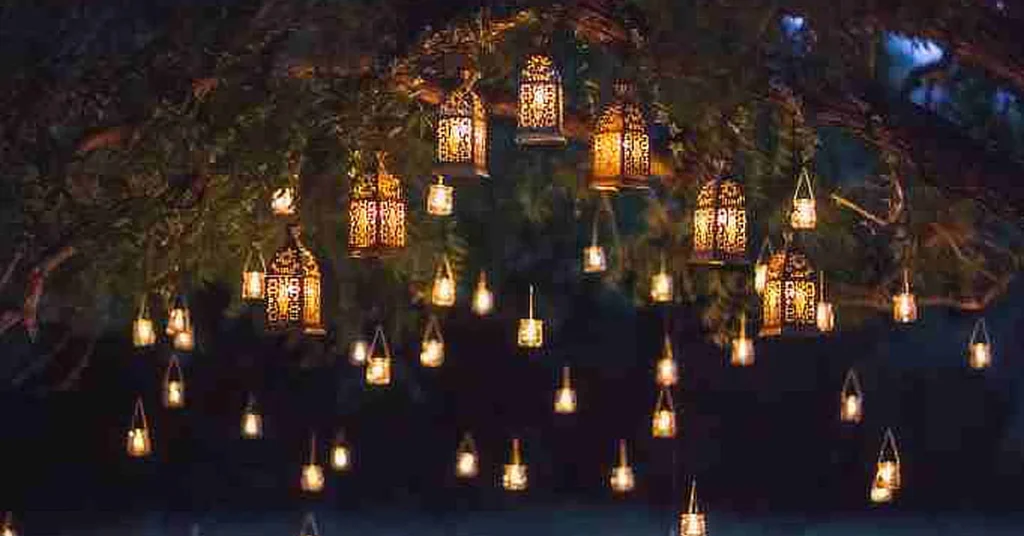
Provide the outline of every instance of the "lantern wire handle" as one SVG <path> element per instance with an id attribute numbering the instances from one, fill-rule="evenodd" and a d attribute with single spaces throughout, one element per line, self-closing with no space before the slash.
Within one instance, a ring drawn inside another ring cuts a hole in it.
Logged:
<path id="1" fill-rule="evenodd" d="M 521 465 L 522 461 L 520 439 L 516 437 L 512 439 L 512 443 L 511 462 L 512 465 Z"/>
<path id="2" fill-rule="evenodd" d="M 562 367 L 561 382 L 561 387 L 564 389 L 571 389 L 571 381 L 570 366 L 566 365 Z"/>
<path id="3" fill-rule="evenodd" d="M 148 430 L 148 425 L 142 399 L 140 395 L 135 402 L 131 424 L 131 429 L 139 429 Z"/>
<path id="4" fill-rule="evenodd" d="M 975 323 L 970 340 L 971 345 L 977 343 L 979 338 L 978 335 L 981 334 L 981 338 L 985 344 L 991 344 L 987 328 L 986 322 L 984 318 L 979 318 L 977 322 Z"/>
<path id="5" fill-rule="evenodd" d="M 316 464 L 316 432 L 312 430 L 311 434 L 310 445 L 310 460 L 309 464 L 312 465 Z"/>
<path id="6" fill-rule="evenodd" d="M 625 439 L 619 439 L 618 444 L 618 458 L 619 466 L 627 466 L 628 462 L 627 443 Z"/>
<path id="7" fill-rule="evenodd" d="M 847 396 L 852 393 L 861 398 L 863 398 L 863 393 L 858 376 L 854 368 L 849 368 L 843 382 L 842 395 Z"/>
<path id="8" fill-rule="evenodd" d="M 661 387 L 656 404 L 655 411 L 669 410 L 674 412 L 674 404 L 670 390 L 666 387 Z"/>
<path id="9" fill-rule="evenodd" d="M 437 316 L 433 314 L 430 314 L 424 332 L 423 338 L 425 339 L 432 334 L 436 337 L 437 340 L 443 344 L 444 340 L 440 326 L 440 322 Z"/>
<path id="10" fill-rule="evenodd" d="M 689 514 L 694 514 L 698 513 L 697 509 L 695 492 L 696 490 L 696 480 L 695 478 L 691 480 L 691 484 L 688 503 L 687 512 Z"/>
<path id="11" fill-rule="evenodd" d="M 534 286 L 531 284 L 529 287 L 529 319 L 534 319 Z"/>
<path id="12" fill-rule="evenodd" d="M 470 452 L 475 453 L 476 449 L 474 440 L 470 432 L 465 432 L 460 442 L 459 447 L 459 451 Z"/>
<path id="13" fill-rule="evenodd" d="M 900 457 L 894 433 L 891 428 L 886 428 L 883 435 L 883 440 L 878 459 L 878 463 L 885 461 L 885 456 L 887 449 L 892 453 L 894 461 L 898 464 L 900 463 Z"/>
<path id="14" fill-rule="evenodd" d="M 172 354 L 165 372 L 164 381 L 165 385 L 171 381 L 178 381 L 180 382 L 184 380 L 183 373 L 181 369 L 179 360 L 176 354 Z"/>
<path id="15" fill-rule="evenodd" d="M 742 311 L 740 315 L 740 329 L 739 333 L 741 339 L 746 339 L 746 325 L 747 321 L 746 312 Z"/>

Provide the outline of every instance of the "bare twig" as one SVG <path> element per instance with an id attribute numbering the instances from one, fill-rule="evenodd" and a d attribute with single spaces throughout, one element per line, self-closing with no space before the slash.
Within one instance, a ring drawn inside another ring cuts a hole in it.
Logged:
<path id="1" fill-rule="evenodd" d="M 17 266 L 24 256 L 24 252 L 20 250 L 15 253 L 12 259 L 8 264 L 0 280 L 0 292 L 4 289 L 9 282 Z"/>
<path id="2" fill-rule="evenodd" d="M 94 335 L 90 339 L 78 363 L 68 374 L 63 381 L 58 384 L 54 389 L 56 391 L 67 391 L 73 388 L 80 381 L 82 372 L 89 366 L 97 341 Z"/>
<path id="3" fill-rule="evenodd" d="M 13 387 L 19 387 L 27 380 L 41 371 L 59 354 L 67 347 L 72 337 L 72 331 L 69 330 L 55 346 L 52 350 L 45 354 L 36 358 L 16 376 L 12 381 Z"/>

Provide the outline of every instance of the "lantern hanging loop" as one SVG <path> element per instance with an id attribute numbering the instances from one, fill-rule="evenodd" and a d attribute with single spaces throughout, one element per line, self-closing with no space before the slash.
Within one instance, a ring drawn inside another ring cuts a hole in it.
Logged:
<path id="1" fill-rule="evenodd" d="M 378 325 L 375 330 L 374 336 L 369 347 L 368 356 L 372 357 L 377 347 L 378 340 L 383 347 L 385 358 L 390 359 L 391 357 L 391 351 L 382 325 Z"/>
<path id="2" fill-rule="evenodd" d="M 847 371 L 843 384 L 842 391 L 844 395 L 854 394 L 859 397 L 863 398 L 863 393 L 858 376 L 855 370 L 852 368 Z"/>
<path id="3" fill-rule="evenodd" d="M 973 328 L 969 344 L 982 343 L 989 345 L 991 344 L 986 322 L 984 318 L 979 318 L 976 322 Z"/>
<path id="4" fill-rule="evenodd" d="M 883 439 L 878 458 L 878 464 L 887 461 L 893 461 L 898 465 L 901 463 L 900 456 L 895 436 L 891 428 L 886 428 L 883 435 Z"/>

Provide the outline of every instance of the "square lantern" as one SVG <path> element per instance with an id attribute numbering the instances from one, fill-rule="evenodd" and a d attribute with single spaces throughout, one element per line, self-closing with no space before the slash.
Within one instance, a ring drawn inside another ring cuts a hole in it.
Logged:
<path id="1" fill-rule="evenodd" d="M 262 254 L 255 244 L 254 244 L 247 257 L 243 266 L 241 286 L 241 298 L 244 300 L 260 301 L 264 299 L 266 264 Z"/>
<path id="2" fill-rule="evenodd" d="M 504 466 L 504 471 L 502 477 L 502 485 L 505 490 L 510 491 L 525 491 L 528 483 L 527 468 L 526 464 L 522 460 L 521 446 L 519 438 L 513 438 L 512 441 L 509 463 Z"/>
<path id="3" fill-rule="evenodd" d="M 163 401 L 166 408 L 173 409 L 177 409 L 185 406 L 185 379 L 177 356 L 172 354 L 167 368 L 165 372 L 163 390 Z"/>
<path id="4" fill-rule="evenodd" d="M 812 185 L 809 171 L 805 165 L 801 165 L 801 170 L 798 179 L 796 188 L 794 192 L 792 211 L 790 215 L 790 225 L 795 230 L 811 230 L 815 229 L 817 220 L 816 207 L 816 202 Z"/>
<path id="5" fill-rule="evenodd" d="M 267 330 L 273 331 L 299 330 L 303 333 L 316 336 L 324 335 L 325 331 L 321 318 L 321 274 L 319 265 L 314 255 L 301 241 L 301 228 L 296 224 L 289 224 L 288 229 L 289 241 L 276 252 L 270 264 L 266 278 L 265 314 Z"/>
<path id="6" fill-rule="evenodd" d="M 154 323 L 149 313 L 146 297 L 144 295 L 137 316 L 133 322 L 132 329 L 132 335 L 133 345 L 137 348 L 152 346 L 156 340 L 156 333 Z"/>
<path id="7" fill-rule="evenodd" d="M 519 320 L 517 335 L 517 342 L 519 347 L 528 348 L 539 348 L 543 346 L 543 321 L 534 318 L 534 287 L 530 284 L 529 291 L 529 316 Z"/>
<path id="8" fill-rule="evenodd" d="M 367 385 L 374 386 L 388 386 L 391 382 L 391 373 L 392 355 L 382 326 L 377 326 L 373 339 L 368 350 L 368 355 L 365 373 L 365 381 Z"/>
<path id="9" fill-rule="evenodd" d="M 671 393 L 668 388 L 664 387 L 660 390 L 652 418 L 652 436 L 655 438 L 674 438 L 676 434 L 676 415 L 672 400 Z"/>
<path id="10" fill-rule="evenodd" d="M 141 397 L 136 399 L 130 426 L 127 435 L 126 449 L 129 457 L 140 458 L 145 457 L 150 455 L 152 451 L 151 437 Z"/>
<path id="11" fill-rule="evenodd" d="M 679 536 L 707 536 L 707 530 L 706 517 L 705 513 L 701 512 L 696 502 L 695 489 L 695 480 L 691 484 L 688 506 L 685 512 L 681 513 L 679 519 Z"/>
<path id="12" fill-rule="evenodd" d="M 349 199 L 349 223 L 348 244 L 350 256 L 356 258 L 388 255 L 406 247 L 406 204 L 400 178 L 390 173 L 386 167 L 386 155 L 382 152 L 377 154 L 378 164 L 376 172 L 353 179 Z"/>
<path id="13" fill-rule="evenodd" d="M 591 144 L 591 172 L 589 184 L 592 189 L 604 191 L 617 191 L 621 189 L 648 189 L 651 172 L 651 142 L 647 121 L 641 107 L 636 101 L 635 89 L 631 84 L 619 82 L 614 85 L 615 98 L 601 113 L 597 120 Z"/>
<path id="14" fill-rule="evenodd" d="M 610 478 L 610 486 L 615 493 L 627 493 L 633 490 L 635 486 L 635 476 L 633 470 L 628 461 L 627 447 L 626 440 L 620 439 L 618 443 L 618 457 L 616 466 L 613 469 Z"/>
<path id="15" fill-rule="evenodd" d="M 479 457 L 472 436 L 468 433 L 466 433 L 457 447 L 456 456 L 455 470 L 457 478 L 466 479 L 473 478 L 477 476 L 479 472 Z"/>
<path id="16" fill-rule="evenodd" d="M 763 337 L 796 334 L 808 334 L 817 332 L 817 275 L 806 256 L 792 242 L 788 235 L 783 249 L 769 258 L 766 286 L 762 298 L 762 326 L 759 334 Z"/>
<path id="17" fill-rule="evenodd" d="M 463 84 L 444 98 L 440 106 L 437 123 L 435 174 L 457 178 L 487 178 L 489 175 L 487 170 L 488 128 L 486 111 L 482 100 L 475 90 L 475 84 L 478 78 L 477 74 L 465 70 Z"/>
<path id="18" fill-rule="evenodd" d="M 854 424 L 862 422 L 863 417 L 863 401 L 864 397 L 857 374 L 853 369 L 850 369 L 845 377 L 840 396 L 840 418 L 841 422 Z"/>
<path id="19" fill-rule="evenodd" d="M 447 255 L 442 257 L 442 261 L 437 267 L 431 290 L 431 303 L 437 307 L 450 307 L 454 305 L 456 298 L 456 291 L 457 287 L 453 272 L 449 261 Z"/>
<path id="20" fill-rule="evenodd" d="M 241 434 L 244 439 L 257 439 L 262 437 L 262 417 L 258 410 L 254 396 L 250 394 L 243 412 L 241 422 Z"/>
<path id="21" fill-rule="evenodd" d="M 910 279 L 909 270 L 903 270 L 902 291 L 894 295 L 892 299 L 893 307 L 892 306 L 893 318 L 897 323 L 906 324 L 916 322 L 918 315 L 918 309 L 916 300 L 916 296 L 912 293 Z"/>
<path id="22" fill-rule="evenodd" d="M 606 270 L 607 266 L 605 251 L 603 247 L 599 245 L 591 245 L 583 249 L 583 272 L 589 274 L 598 273 L 602 273 Z"/>
<path id="23" fill-rule="evenodd" d="M 891 429 L 887 428 L 884 433 L 869 497 L 873 503 L 884 503 L 891 502 L 902 486 L 900 459 L 895 437 Z"/>
<path id="24" fill-rule="evenodd" d="M 516 143 L 523 146 L 558 146 L 566 144 L 566 139 L 563 134 L 564 106 L 563 87 L 560 73 L 552 57 L 540 54 L 532 54 L 527 57 L 519 77 Z"/>
<path id="25" fill-rule="evenodd" d="M 301 469 L 300 478 L 300 486 L 303 491 L 309 493 L 318 493 L 322 491 L 325 483 L 324 473 L 322 467 L 317 463 L 316 454 L 316 435 L 311 433 L 310 448 L 310 455 L 308 463 L 304 464 Z"/>
<path id="26" fill-rule="evenodd" d="M 556 390 L 554 402 L 554 412 L 557 414 L 572 414 L 576 412 L 577 402 L 576 393 L 572 386 L 569 366 L 564 366 L 562 370 L 560 387 Z"/>
<path id="27" fill-rule="evenodd" d="M 420 360 L 421 365 L 428 368 L 435 368 L 439 367 L 443 364 L 445 356 L 445 345 L 438 318 L 431 314 L 425 327 L 421 345 Z"/>
<path id="28" fill-rule="evenodd" d="M 444 184 L 444 177 L 438 174 L 436 183 L 429 186 L 427 192 L 427 201 L 426 206 L 428 214 L 440 217 L 449 216 L 453 213 L 454 205 L 454 188 Z"/>
<path id="29" fill-rule="evenodd" d="M 992 363 L 992 346 L 984 318 L 980 318 L 975 325 L 968 346 L 968 364 L 972 369 L 981 370 L 988 368 Z"/>
<path id="30" fill-rule="evenodd" d="M 727 176 L 705 182 L 699 190 L 694 217 L 692 262 L 699 264 L 718 265 L 737 265 L 746 263 L 747 245 L 747 219 L 745 207 L 745 198 L 742 187 L 738 182 Z"/>
<path id="31" fill-rule="evenodd" d="M 493 310 L 494 304 L 494 297 L 492 292 L 489 288 L 487 283 L 486 272 L 482 269 L 479 275 L 477 284 L 472 297 L 472 311 L 479 316 L 486 316 Z"/>

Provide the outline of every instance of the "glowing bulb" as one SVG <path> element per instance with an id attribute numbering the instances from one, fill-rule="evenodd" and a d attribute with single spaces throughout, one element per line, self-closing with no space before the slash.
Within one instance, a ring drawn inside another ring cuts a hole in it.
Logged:
<path id="1" fill-rule="evenodd" d="M 301 474 L 301 486 L 303 491 L 315 493 L 321 491 L 324 486 L 324 474 L 322 469 L 319 465 L 311 463 L 303 466 Z"/>
<path id="2" fill-rule="evenodd" d="M 476 476 L 478 472 L 478 463 L 477 456 L 471 452 L 460 452 L 457 454 L 456 469 L 457 476 L 463 478 L 471 478 Z"/>
<path id="3" fill-rule="evenodd" d="M 246 300 L 262 300 L 264 297 L 264 272 L 260 270 L 244 271 L 242 285 L 242 298 Z"/>
<path id="4" fill-rule="evenodd" d="M 262 428 L 261 418 L 259 414 L 252 412 L 247 412 L 243 415 L 242 426 L 242 434 L 244 438 L 251 439 L 259 438 L 261 436 Z"/>
<path id="5" fill-rule="evenodd" d="M 422 366 L 430 368 L 435 368 L 441 366 L 444 360 L 444 343 L 435 339 L 431 339 L 423 342 L 422 349 L 420 355 L 420 361 Z"/>
<path id="6" fill-rule="evenodd" d="M 290 216 L 295 214 L 295 192 L 293 187 L 282 187 L 274 191 L 271 197 L 271 208 L 274 215 L 281 216 Z"/>
<path id="7" fill-rule="evenodd" d="M 984 369 L 991 365 L 991 348 L 990 344 L 982 342 L 977 342 L 970 345 L 970 366 L 975 369 Z"/>
<path id="8" fill-rule="evenodd" d="M 332 466 L 335 470 L 342 471 L 348 469 L 350 462 L 350 453 L 348 448 L 344 445 L 339 444 L 334 446 L 332 450 Z"/>
<path id="9" fill-rule="evenodd" d="M 855 394 L 849 394 L 844 397 L 842 416 L 841 414 L 843 422 L 859 422 L 861 419 L 862 404 L 859 396 Z"/>
<path id="10" fill-rule="evenodd" d="M 364 365 L 368 359 L 369 347 L 368 343 L 364 340 L 360 339 L 353 342 L 350 349 L 349 358 L 350 363 L 357 366 Z"/>
<path id="11" fill-rule="evenodd" d="M 583 271 L 586 273 L 600 273 L 606 271 L 606 259 L 605 252 L 602 246 L 589 246 L 584 249 L 583 256 Z"/>
<path id="12" fill-rule="evenodd" d="M 184 384 L 180 381 L 167 381 L 165 397 L 166 407 L 171 408 L 179 408 L 184 406 Z"/>

